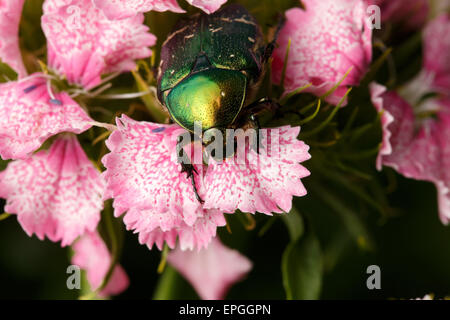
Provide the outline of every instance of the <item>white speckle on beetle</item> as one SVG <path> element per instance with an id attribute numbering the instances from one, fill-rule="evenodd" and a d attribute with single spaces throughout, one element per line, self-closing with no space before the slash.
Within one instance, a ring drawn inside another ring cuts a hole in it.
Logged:
<path id="1" fill-rule="evenodd" d="M 253 21 L 247 20 L 243 18 L 238 18 L 233 20 L 236 22 L 239 22 L 251 25 L 256 25 Z"/>
<path id="2" fill-rule="evenodd" d="M 255 39 L 251 38 L 253 37 L 248 37 L 248 40 L 253 43 L 255 43 Z"/>

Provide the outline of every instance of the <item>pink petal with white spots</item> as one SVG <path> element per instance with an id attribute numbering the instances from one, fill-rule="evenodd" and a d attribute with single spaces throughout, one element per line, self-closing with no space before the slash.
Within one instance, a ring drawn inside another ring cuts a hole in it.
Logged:
<path id="1" fill-rule="evenodd" d="M 318 96 L 323 95 L 342 79 L 346 72 L 351 68 L 351 72 L 336 91 L 326 99 L 331 103 L 337 104 L 344 96 L 348 86 L 357 86 L 367 71 L 372 58 L 372 31 L 370 22 L 366 12 L 366 7 L 362 0 L 303 0 L 306 10 L 297 8 L 291 9 L 286 12 L 287 21 L 280 33 L 278 41 L 279 47 L 274 51 L 273 72 L 273 79 L 274 83 L 280 83 L 284 62 L 289 40 L 292 40 L 287 64 L 286 77 L 284 82 L 285 92 L 291 92 L 310 83 L 313 85 L 306 90 Z"/>
<path id="2" fill-rule="evenodd" d="M 141 243 L 147 243 L 150 247 L 157 240 L 152 240 L 154 236 L 153 231 L 162 231 L 161 236 L 168 240 L 169 235 L 179 234 L 181 239 L 181 230 L 185 230 L 199 224 L 198 228 L 206 228 L 210 236 L 218 224 L 223 225 L 223 216 L 219 212 L 204 210 L 195 196 L 191 182 L 181 170 L 181 166 L 178 162 L 176 151 L 177 137 L 185 131 L 176 125 L 166 125 L 135 121 L 123 115 L 117 122 L 117 129 L 107 141 L 107 145 L 111 152 L 102 159 L 106 168 L 105 177 L 109 190 L 106 196 L 114 198 L 115 215 L 119 216 L 128 210 L 124 218 L 125 223 L 129 229 L 133 229 L 140 234 Z M 203 167 L 197 165 L 196 185 L 201 195 L 203 192 L 203 185 L 202 181 Z M 169 243 L 174 243 L 174 238 L 170 237 Z"/>
<path id="3" fill-rule="evenodd" d="M 19 26 L 24 0 L 2 0 L 0 3 L 0 60 L 7 64 L 17 72 L 20 78 L 26 75 L 26 71 L 22 61 L 22 58 L 19 46 Z"/>
<path id="4" fill-rule="evenodd" d="M 128 18 L 136 15 L 136 13 L 142 13 L 150 11 L 166 11 L 168 10 L 174 12 L 181 13 L 185 12 L 178 4 L 176 0 L 93 0 L 94 4 L 103 11 L 108 18 L 114 20 Z M 201 9 L 209 15 L 219 9 L 227 0 L 187 0 L 188 3 Z"/>
<path id="5" fill-rule="evenodd" d="M 56 140 L 48 151 L 42 151 L 25 160 L 12 161 L 0 175 L 0 197 L 7 200 L 5 208 L 6 212 L 13 214 L 17 214 L 19 223 L 29 236 L 35 234 L 39 239 L 43 240 L 45 236 L 54 241 L 61 241 L 62 246 L 68 245 L 85 232 L 95 230 L 100 218 L 100 213 L 103 207 L 102 196 L 105 188 L 105 184 L 99 172 L 88 159 L 75 136 L 63 136 Z"/>
<path id="6" fill-rule="evenodd" d="M 142 13 L 150 11 L 167 11 L 167 10 L 179 13 L 183 13 L 184 12 L 178 4 L 176 0 L 93 0 L 94 4 L 103 11 L 108 18 L 112 20 L 121 19 L 132 17 L 138 13 Z"/>
<path id="7" fill-rule="evenodd" d="M 376 5 L 380 7 L 381 11 L 381 18 L 382 22 L 392 22 L 397 24 L 401 24 L 406 28 L 410 30 L 415 30 L 421 28 L 426 22 L 430 9 L 429 0 L 365 0 L 368 6 L 371 5 Z"/>
<path id="8" fill-rule="evenodd" d="M 0 154 L 3 159 L 15 159 L 27 157 L 31 153 L 38 149 L 47 138 L 62 132 L 72 132 L 78 134 L 92 127 L 93 121 L 78 104 L 74 101 L 65 93 L 55 94 L 54 99 L 51 98 L 47 90 L 46 81 L 40 74 L 36 74 L 31 77 L 17 82 L 10 82 L 0 85 Z"/>
<path id="9" fill-rule="evenodd" d="M 111 261 L 111 256 L 106 245 L 98 233 L 96 231 L 87 233 L 78 239 L 73 246 L 74 254 L 72 258 L 72 263 L 87 271 L 86 272 L 88 281 L 92 291 L 96 290 L 102 283 L 110 267 Z M 117 295 L 126 290 L 129 285 L 129 281 L 128 277 L 123 269 L 120 265 L 116 265 L 107 285 L 99 294 L 100 296 L 105 297 L 113 295 Z"/>
<path id="10" fill-rule="evenodd" d="M 382 141 L 376 162 L 376 167 L 378 170 L 382 170 L 383 157 L 392 154 L 392 147 L 390 142 L 391 134 L 389 127 L 394 120 L 393 116 L 383 107 L 383 99 L 382 95 L 386 92 L 386 88 L 376 83 L 371 83 L 369 88 L 370 88 L 372 103 L 377 111 L 380 115 L 381 124 L 382 128 Z"/>
<path id="11" fill-rule="evenodd" d="M 236 251 L 225 246 L 215 237 L 208 248 L 198 251 L 183 251 L 178 248 L 168 254 L 168 262 L 189 281 L 202 300 L 215 300 L 224 299 L 231 286 L 240 281 L 245 277 L 252 268 L 252 264 L 250 260 Z"/>
<path id="12" fill-rule="evenodd" d="M 227 0 L 187 0 L 190 4 L 199 8 L 202 9 L 205 13 L 210 14 L 214 12 L 220 8 L 223 4 L 227 2 Z"/>
<path id="13" fill-rule="evenodd" d="M 149 31 L 148 27 L 143 24 L 144 16 L 140 14 L 128 19 L 109 21 L 102 11 L 94 6 L 91 0 L 80 0 L 64 1 L 59 3 L 54 0 L 46 0 L 45 10 L 42 19 L 42 27 L 48 41 L 48 62 L 49 66 L 68 78 L 68 82 L 80 85 L 89 89 L 101 83 L 101 75 L 110 72 L 123 72 L 132 70 L 136 66 L 134 60 L 148 58 L 152 52 L 148 47 L 155 45 L 156 39 Z M 65 6 L 58 6 L 65 3 Z"/>
<path id="14" fill-rule="evenodd" d="M 424 48 L 423 52 L 424 58 L 424 68 L 426 72 L 430 73 L 434 76 L 433 89 L 445 94 L 450 94 L 450 37 L 448 36 L 450 32 L 450 14 L 442 14 L 427 25 L 423 32 L 423 36 Z"/>
<path id="15" fill-rule="evenodd" d="M 268 147 L 260 148 L 260 154 L 253 150 L 248 145 L 238 149 L 235 156 L 226 159 L 221 163 L 211 159 L 205 177 L 206 194 L 204 208 L 211 209 L 218 209 L 231 214 L 238 209 L 244 212 L 254 213 L 259 212 L 267 214 L 274 212 L 287 212 L 291 210 L 293 196 L 303 196 L 307 193 L 300 179 L 309 175 L 309 171 L 300 164 L 310 158 L 309 147 L 301 141 L 297 140 L 300 128 L 284 127 L 264 130 L 265 143 Z"/>

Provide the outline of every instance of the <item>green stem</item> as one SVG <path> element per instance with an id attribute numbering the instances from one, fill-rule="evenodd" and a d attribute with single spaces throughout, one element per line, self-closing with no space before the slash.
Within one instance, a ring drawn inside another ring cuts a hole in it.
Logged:
<path id="1" fill-rule="evenodd" d="M 0 221 L 4 220 L 10 217 L 12 215 L 8 213 L 2 213 L 4 214 L 0 214 Z"/>
<path id="2" fill-rule="evenodd" d="M 303 134 L 300 134 L 301 139 L 303 139 L 314 135 L 320 132 L 327 127 L 338 111 L 352 89 L 353 88 L 349 88 L 344 96 L 335 107 L 326 120 L 323 122 L 313 130 L 310 131 Z"/>
<path id="3" fill-rule="evenodd" d="M 154 300 L 169 300 L 173 298 L 176 291 L 176 285 L 178 281 L 179 276 L 175 269 L 169 265 L 165 269 L 164 273 L 160 277 L 155 291 L 153 297 Z"/>

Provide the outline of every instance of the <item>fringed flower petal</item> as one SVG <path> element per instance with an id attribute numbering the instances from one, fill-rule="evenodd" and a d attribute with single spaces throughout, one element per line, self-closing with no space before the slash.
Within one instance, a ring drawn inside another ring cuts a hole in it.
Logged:
<path id="1" fill-rule="evenodd" d="M 128 19 L 109 21 L 102 11 L 94 6 L 91 0 L 73 0 L 60 3 L 55 0 L 47 0 L 42 21 L 42 27 L 48 41 L 48 62 L 49 66 L 65 76 L 69 82 L 80 85 L 89 90 L 101 82 L 101 75 L 105 73 L 130 71 L 136 66 L 134 60 L 146 58 L 151 56 L 151 51 L 148 47 L 153 46 L 157 40 L 149 31 L 148 27 L 143 24 L 144 16 L 140 14 Z"/>
<path id="2" fill-rule="evenodd" d="M 58 138 L 48 151 L 42 151 L 27 159 L 14 161 L 9 164 L 6 170 L 0 174 L 0 197 L 7 200 L 5 208 L 6 212 L 17 215 L 19 222 L 28 235 L 36 234 L 38 238 L 42 240 L 46 237 L 53 241 L 61 241 L 62 246 L 68 245 L 85 232 L 95 230 L 100 218 L 100 213 L 103 207 L 103 201 L 102 196 L 105 189 L 105 184 L 99 172 L 88 159 L 75 136 L 70 135 Z"/>
<path id="3" fill-rule="evenodd" d="M 372 83 L 369 88 L 371 95 L 372 103 L 377 111 L 380 115 L 381 124 L 382 128 L 382 141 L 376 162 L 376 166 L 377 170 L 381 170 L 383 163 L 383 157 L 392 154 L 392 148 L 390 140 L 391 134 L 389 127 L 394 120 L 393 116 L 388 111 L 384 109 L 383 104 L 384 101 L 382 95 L 386 92 L 386 88 L 376 83 Z"/>
<path id="4" fill-rule="evenodd" d="M 83 235 L 73 246 L 74 254 L 71 260 L 73 264 L 78 266 L 86 271 L 88 281 L 93 292 L 101 286 L 106 276 L 111 264 L 111 256 L 106 245 L 97 232 L 96 231 Z M 106 297 L 119 294 L 128 288 L 129 282 L 128 276 L 120 265 L 116 265 L 106 287 L 98 293 L 102 297 Z"/>
<path id="5" fill-rule="evenodd" d="M 448 225 L 450 222 L 450 182 L 446 185 L 444 182 L 440 181 L 436 183 L 436 185 L 438 200 L 439 216 L 441 221 L 444 225 Z"/>
<path id="6" fill-rule="evenodd" d="M 195 6 L 203 10 L 205 13 L 210 14 L 214 12 L 220 8 L 223 4 L 227 2 L 227 0 L 187 0 L 187 2 L 194 6 Z"/>
<path id="7" fill-rule="evenodd" d="M 224 299 L 231 286 L 245 277 L 252 268 L 252 264 L 250 260 L 237 251 L 224 246 L 216 237 L 206 249 L 198 251 L 183 251 L 178 248 L 168 254 L 168 262 L 189 281 L 196 291 L 201 299 L 208 300 L 215 300 Z"/>
<path id="8" fill-rule="evenodd" d="M 150 11 L 171 11 L 175 12 L 180 13 L 184 12 L 178 4 L 176 0 L 131 0 L 93 0 L 94 4 L 104 12 L 108 19 L 114 20 L 127 18 L 135 16 L 138 13 L 142 13 Z"/>
<path id="9" fill-rule="evenodd" d="M 23 77 L 26 75 L 26 71 L 22 61 L 22 58 L 19 46 L 19 28 L 24 0 L 5 0 L 0 2 L 0 60 L 7 64 L 18 73 L 19 77 Z"/>
<path id="10" fill-rule="evenodd" d="M 336 104 L 345 96 L 348 86 L 358 85 L 360 81 L 367 71 L 372 58 L 372 30 L 363 0 L 304 0 L 305 10 L 297 8 L 291 9 L 286 12 L 287 21 L 280 33 L 278 41 L 279 47 L 274 51 L 273 72 L 273 80 L 276 84 L 281 82 L 288 44 L 291 40 L 284 84 L 285 93 L 291 92 L 310 83 L 313 85 L 306 90 L 318 96 L 323 95 L 345 76 L 347 71 L 351 70 L 349 74 L 333 94 L 326 99 L 331 103 Z"/>
<path id="11" fill-rule="evenodd" d="M 409 149 L 414 137 L 415 118 L 412 107 L 402 98 L 396 93 L 391 91 L 375 94 L 376 92 L 372 90 L 372 100 L 375 106 L 378 105 L 382 105 L 384 112 L 388 113 L 393 120 L 383 130 L 383 143 L 387 144 L 386 139 L 389 138 L 389 142 L 392 150 L 389 154 L 379 153 L 379 157 L 377 160 L 377 166 L 379 169 L 379 160 L 384 165 L 392 167 L 400 172 L 401 168 L 407 164 L 406 160 L 409 156 Z M 383 99 L 382 103 L 379 99 Z"/>
<path id="12" fill-rule="evenodd" d="M 115 215 L 118 216 L 128 211 L 123 220 L 128 228 L 140 233 L 141 243 L 147 243 L 150 247 L 155 241 L 159 247 L 161 242 L 152 239 L 164 238 L 170 245 L 174 245 L 173 234 L 178 234 L 182 238 L 181 231 L 174 232 L 173 230 L 185 230 L 198 224 L 197 228 L 214 229 L 214 233 L 218 223 L 222 224 L 222 218 L 216 218 L 221 213 L 211 212 L 203 209 L 201 204 L 196 198 L 191 181 L 181 170 L 181 165 L 178 161 L 176 151 L 177 137 L 185 131 L 176 125 L 166 125 L 135 121 L 123 115 L 117 122 L 117 129 L 107 141 L 107 145 L 111 152 L 102 159 L 106 169 L 105 176 L 109 192 L 106 196 L 114 198 Z M 203 186 L 201 177 L 203 173 L 203 165 L 196 165 L 196 186 L 201 194 Z"/>
<path id="13" fill-rule="evenodd" d="M 205 177 L 205 187 L 207 188 L 204 207 L 208 209 L 218 209 L 231 214 L 238 209 L 244 212 L 254 213 L 259 212 L 267 214 L 274 212 L 288 212 L 292 209 L 292 196 L 303 196 L 307 193 L 300 179 L 309 175 L 309 171 L 300 164 L 310 158 L 309 147 L 301 141 L 297 140 L 300 128 L 283 127 L 265 130 L 266 147 L 262 147 L 259 154 L 248 145 L 239 150 L 234 157 L 227 158 L 222 162 L 217 162 L 211 158 Z"/>
<path id="14" fill-rule="evenodd" d="M 176 0 L 102 0 L 93 0 L 96 6 L 102 10 L 108 18 L 114 20 L 127 18 L 135 16 L 138 13 L 142 13 L 150 11 L 170 11 L 179 13 L 183 13 L 184 11 L 178 4 Z M 187 0 L 188 3 L 201 9 L 209 15 L 219 9 L 227 0 Z"/>
<path id="15" fill-rule="evenodd" d="M 3 159 L 17 159 L 26 157 L 40 147 L 45 140 L 54 135 L 63 132 L 72 132 L 78 134 L 90 128 L 94 122 L 81 107 L 65 93 L 55 94 L 51 97 L 46 85 L 46 81 L 41 74 L 36 74 L 28 78 L 15 82 L 10 82 L 0 85 L 0 154 Z"/>
<path id="16" fill-rule="evenodd" d="M 160 250 L 162 250 L 165 242 L 171 249 L 175 248 L 176 242 L 178 237 L 178 245 L 181 250 L 199 250 L 208 246 L 213 238 L 216 236 L 217 227 L 225 226 L 226 222 L 223 213 L 218 210 L 204 210 L 202 217 L 198 218 L 192 226 L 188 225 L 180 219 L 177 219 L 171 227 L 171 228 L 160 227 L 156 228 L 151 231 L 137 231 L 140 229 L 136 229 L 135 232 L 139 232 L 139 243 L 147 245 L 150 250 L 155 245 Z M 143 221 L 153 219 L 154 215 L 151 211 L 139 210 L 140 221 Z"/>

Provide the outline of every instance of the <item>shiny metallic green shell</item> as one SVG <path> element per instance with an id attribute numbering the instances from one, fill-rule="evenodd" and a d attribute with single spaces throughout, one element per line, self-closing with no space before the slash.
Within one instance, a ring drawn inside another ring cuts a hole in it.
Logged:
<path id="1" fill-rule="evenodd" d="M 265 45 L 260 28 L 255 19 L 242 7 L 238 5 L 230 5 L 211 15 L 199 14 L 186 21 L 182 21 L 164 43 L 161 52 L 161 60 L 158 76 L 158 97 L 162 104 L 166 106 L 173 120 L 192 132 L 195 121 L 201 121 L 203 131 L 212 128 L 225 128 L 231 125 L 238 115 L 244 103 L 248 89 L 258 81 L 262 72 L 262 62 Z"/>

